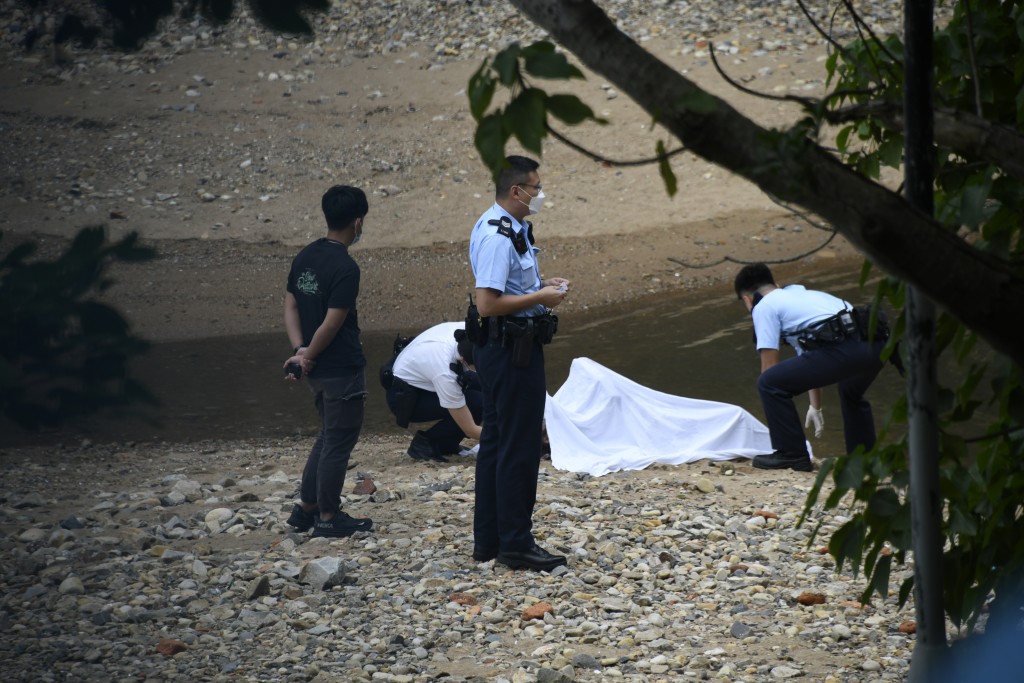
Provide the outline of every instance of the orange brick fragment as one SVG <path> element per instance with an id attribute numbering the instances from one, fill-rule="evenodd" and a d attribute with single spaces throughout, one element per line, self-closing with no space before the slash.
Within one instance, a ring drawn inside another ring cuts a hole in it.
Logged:
<path id="1" fill-rule="evenodd" d="M 361 479 L 353 486 L 353 493 L 359 495 L 369 495 L 375 492 L 377 488 L 372 480 L 368 479 Z"/>
<path id="2" fill-rule="evenodd" d="M 731 564 L 729 567 L 729 573 L 732 573 L 738 570 L 741 570 L 745 572 L 749 569 L 748 565 L 740 563 L 738 564 Z"/>
<path id="3" fill-rule="evenodd" d="M 898 628 L 899 632 L 906 634 L 916 634 L 916 622 L 908 620 L 901 623 Z"/>
<path id="4" fill-rule="evenodd" d="M 525 620 L 542 619 L 545 614 L 553 611 L 553 607 L 548 602 L 539 602 L 525 609 L 522 614 L 522 619 Z"/>
<path id="5" fill-rule="evenodd" d="M 161 639 L 158 644 L 156 649 L 158 653 L 169 657 L 184 651 L 188 649 L 185 643 L 176 639 Z"/>
<path id="6" fill-rule="evenodd" d="M 779 518 L 777 514 L 773 512 L 765 510 L 759 510 L 754 512 L 754 516 L 760 516 L 766 519 L 777 519 Z"/>
<path id="7" fill-rule="evenodd" d="M 797 601 L 802 605 L 808 606 L 822 604 L 826 603 L 826 596 L 819 593 L 803 592 L 798 596 Z"/>
<path id="8" fill-rule="evenodd" d="M 449 601 L 462 605 L 467 605 L 471 606 L 477 604 L 477 600 L 473 595 L 466 593 L 452 593 L 449 597 Z"/>

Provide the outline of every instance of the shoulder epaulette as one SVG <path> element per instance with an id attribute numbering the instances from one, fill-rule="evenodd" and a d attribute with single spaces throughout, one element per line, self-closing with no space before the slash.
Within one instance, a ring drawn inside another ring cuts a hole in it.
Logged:
<path id="1" fill-rule="evenodd" d="M 511 240 L 516 251 L 520 255 L 525 254 L 528 248 L 527 241 L 528 239 L 530 246 L 536 242 L 532 232 L 532 223 L 527 222 L 526 236 L 522 233 L 516 233 L 512 228 L 511 220 L 506 215 L 500 218 L 492 219 L 487 223 L 496 227 L 498 233 L 505 236 Z"/>

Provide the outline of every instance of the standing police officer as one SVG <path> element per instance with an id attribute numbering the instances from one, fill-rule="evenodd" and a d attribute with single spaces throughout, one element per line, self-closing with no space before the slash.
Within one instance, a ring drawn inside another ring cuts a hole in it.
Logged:
<path id="1" fill-rule="evenodd" d="M 762 263 L 744 266 L 735 278 L 734 289 L 753 317 L 756 347 L 760 355 L 761 372 L 757 385 L 764 410 L 774 453 L 755 456 L 751 464 L 756 468 L 811 471 L 812 467 L 793 397 L 810 391 L 810 406 L 804 426 L 815 426 L 816 436 L 820 436 L 823 428 L 820 387 L 838 384 L 847 453 L 852 453 L 859 445 L 871 450 L 876 440 L 872 409 L 864 394 L 882 368 L 880 355 L 887 338 L 887 331 L 882 324 L 873 340 L 868 341 L 866 314 L 853 308 L 845 301 L 824 292 L 808 290 L 799 284 L 778 288 L 769 267 Z M 798 356 L 781 361 L 779 349 L 783 339 L 795 348 Z"/>
<path id="2" fill-rule="evenodd" d="M 470 258 L 475 278 L 477 309 L 483 325 L 484 343 L 476 351 L 476 364 L 483 390 L 483 427 L 476 467 L 473 559 L 480 562 L 493 559 L 512 568 L 548 571 L 566 563 L 566 557 L 551 554 L 536 544 L 531 528 L 541 453 L 542 425 L 546 394 L 543 345 L 552 339 L 557 321 L 549 311 L 565 299 L 570 282 L 563 278 L 540 279 L 531 224 L 524 219 L 540 210 L 544 198 L 536 160 L 510 155 L 496 182 L 495 204 L 479 218 L 470 237 Z"/>

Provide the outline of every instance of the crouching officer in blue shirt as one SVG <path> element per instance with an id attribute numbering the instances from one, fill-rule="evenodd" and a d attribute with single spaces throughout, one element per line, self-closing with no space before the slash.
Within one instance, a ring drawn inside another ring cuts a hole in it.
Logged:
<path id="1" fill-rule="evenodd" d="M 476 466 L 473 560 L 481 562 L 493 559 L 512 568 L 547 572 L 567 563 L 565 557 L 551 554 L 536 544 L 531 528 L 542 445 L 542 426 L 546 394 L 543 345 L 551 341 L 558 321 L 549 311 L 565 299 L 570 282 L 563 278 L 540 279 L 531 224 L 524 219 L 540 210 L 544 198 L 536 160 L 511 155 L 496 182 L 495 204 L 479 218 L 470 236 L 470 258 L 475 278 L 476 308 L 467 315 L 467 334 L 479 344 L 474 357 L 483 390 L 483 426 Z"/>
<path id="2" fill-rule="evenodd" d="M 755 468 L 812 471 L 804 433 L 792 397 L 809 391 L 810 405 L 804 427 L 814 426 L 816 435 L 820 437 L 824 422 L 821 407 L 821 387 L 837 383 L 843 420 L 846 451 L 851 454 L 859 445 L 869 450 L 875 445 L 876 435 L 871 406 L 864 395 L 882 368 L 880 355 L 888 337 L 888 329 L 881 313 L 875 335 L 869 340 L 870 309 L 854 308 L 847 302 L 824 292 L 808 290 L 799 284 L 778 288 L 769 267 L 761 263 L 744 266 L 735 278 L 734 289 L 753 317 L 756 347 L 761 359 L 761 372 L 757 385 L 767 421 L 773 453 L 755 456 L 752 463 Z M 782 342 L 791 344 L 798 354 L 781 361 L 780 348 Z M 899 369 L 898 355 L 893 353 L 893 361 Z"/>

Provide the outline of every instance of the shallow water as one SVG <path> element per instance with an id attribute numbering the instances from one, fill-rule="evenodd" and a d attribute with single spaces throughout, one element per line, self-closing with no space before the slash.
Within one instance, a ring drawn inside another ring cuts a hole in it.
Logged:
<path id="1" fill-rule="evenodd" d="M 157 425 L 136 417 L 90 420 L 61 431 L 29 436 L 21 434 L 5 434 L 6 445 L 62 443 L 73 446 L 86 437 L 96 443 L 157 440 L 178 441 L 285 437 L 314 434 L 318 423 L 307 385 L 284 382 L 281 365 L 288 351 L 286 335 L 278 334 L 246 335 L 155 344 L 151 352 L 135 364 L 135 373 L 161 400 Z M 736 404 L 764 419 L 754 387 L 760 364 L 753 348 L 750 317 L 727 286 L 635 304 L 631 308 L 611 307 L 562 315 L 559 335 L 546 351 L 548 390 L 553 394 L 567 377 L 573 357 L 587 357 L 645 386 L 668 393 Z M 387 410 L 376 370 L 389 356 L 396 331 L 363 333 L 363 344 L 368 357 L 367 378 L 369 394 L 363 432 L 402 433 Z M 868 300 L 873 289 L 861 292 L 857 285 L 857 269 L 848 268 L 806 277 L 801 283 L 828 291 L 857 303 Z M 833 454 L 842 448 L 841 421 L 834 392 L 825 392 L 826 434 L 812 443 L 817 454 Z M 869 393 L 879 423 L 904 387 L 895 370 L 887 366 Z M 806 399 L 798 399 L 798 411 L 806 412 Z M 406 335 L 419 330 L 400 330 Z"/>

